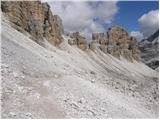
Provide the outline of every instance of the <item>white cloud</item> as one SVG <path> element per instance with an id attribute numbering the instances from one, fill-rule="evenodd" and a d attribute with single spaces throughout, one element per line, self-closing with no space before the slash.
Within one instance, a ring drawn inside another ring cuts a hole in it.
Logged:
<path id="1" fill-rule="evenodd" d="M 159 26 L 159 11 L 157 10 L 153 10 L 141 16 L 138 20 L 138 21 L 140 24 L 140 29 L 142 30 L 140 30 L 143 34 L 144 38 L 147 38 L 148 37 L 158 30 Z"/>
<path id="2" fill-rule="evenodd" d="M 58 14 L 62 19 L 65 30 L 71 32 L 78 31 L 88 37 L 93 32 L 104 32 L 105 30 L 103 26 L 104 23 L 109 24 L 110 24 L 114 17 L 118 11 L 117 3 L 116 1 L 112 1 L 90 2 L 79 2 L 81 1 L 75 2 L 61 2 L 55 1 L 53 2 L 48 2 L 51 7 L 53 14 Z"/>
<path id="3" fill-rule="evenodd" d="M 100 2 L 97 7 L 97 9 L 95 9 L 95 10 L 97 17 L 101 18 L 103 20 L 107 23 L 110 23 L 116 13 L 117 13 L 118 9 L 116 2 L 117 3 L 116 1 L 111 1 L 113 2 Z"/>
<path id="4" fill-rule="evenodd" d="M 143 34 L 141 32 L 137 31 L 133 31 L 129 34 L 134 37 L 139 41 L 141 41 L 143 38 Z"/>

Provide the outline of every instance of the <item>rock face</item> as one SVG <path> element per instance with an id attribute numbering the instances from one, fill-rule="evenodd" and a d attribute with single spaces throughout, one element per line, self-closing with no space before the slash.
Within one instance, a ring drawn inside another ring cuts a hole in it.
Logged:
<path id="1" fill-rule="evenodd" d="M 70 36 L 71 39 L 68 40 L 68 43 L 71 45 L 77 45 L 77 47 L 83 50 L 86 50 L 88 48 L 87 39 L 86 41 L 85 37 L 82 37 L 79 32 L 74 32 L 76 33 L 72 33 Z"/>
<path id="2" fill-rule="evenodd" d="M 116 57 L 120 57 L 120 55 L 128 59 L 129 60 L 134 60 L 132 59 L 139 60 L 140 60 L 138 46 L 138 44 L 135 38 L 129 36 L 128 32 L 122 28 L 117 26 L 110 27 L 107 33 L 93 33 L 92 36 L 93 41 L 91 43 L 90 48 L 93 49 L 96 47 L 97 47 L 103 51 L 104 53 L 108 53 Z"/>
<path id="3" fill-rule="evenodd" d="M 53 15 L 48 4 L 46 3 L 42 3 L 39 1 L 29 1 L 31 2 L 25 1 L 2 1 L 1 6 L 2 12 L 8 17 L 10 21 L 19 27 L 28 32 L 32 35 L 33 38 L 31 38 L 37 42 L 37 43 L 42 44 L 43 44 L 43 40 L 44 38 L 54 45 L 59 45 L 63 39 L 61 35 L 63 32 L 63 28 L 62 21 L 59 16 L 55 15 Z"/>
<path id="4" fill-rule="evenodd" d="M 148 38 L 143 40 L 140 42 L 139 43 L 139 47 L 141 52 L 141 56 L 147 65 L 153 69 L 154 69 L 158 70 L 159 66 L 159 31 L 158 29 L 155 33 Z"/>

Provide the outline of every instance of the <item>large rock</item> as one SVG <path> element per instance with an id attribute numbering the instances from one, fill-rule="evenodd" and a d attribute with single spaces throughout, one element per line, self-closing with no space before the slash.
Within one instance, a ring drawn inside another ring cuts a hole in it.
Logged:
<path id="1" fill-rule="evenodd" d="M 117 26 L 110 27 L 107 33 L 93 33 L 92 36 L 93 41 L 91 43 L 91 47 L 89 48 L 94 49 L 96 47 L 97 47 L 103 51 L 104 53 L 108 53 L 113 55 L 114 56 L 119 58 L 121 56 L 125 57 L 126 59 L 131 60 L 135 59 L 136 60 L 140 60 L 138 46 L 138 44 L 135 38 L 129 36 L 128 32 L 122 28 Z"/>
<path id="2" fill-rule="evenodd" d="M 86 50 L 88 48 L 87 39 L 86 41 L 85 37 L 81 36 L 79 32 L 75 32 L 71 34 L 70 33 L 70 38 L 72 38 L 68 40 L 68 43 L 71 45 L 77 45 L 78 47 L 79 48 L 83 50 Z"/>
<path id="3" fill-rule="evenodd" d="M 159 63 L 159 31 L 158 29 L 155 33 L 146 39 L 143 39 L 143 40 L 139 42 L 139 46 L 141 54 L 140 54 L 146 64 L 153 69 L 157 69 L 158 71 Z"/>
<path id="4" fill-rule="evenodd" d="M 43 40 L 44 38 L 54 45 L 59 45 L 63 39 L 61 35 L 63 32 L 63 27 L 61 19 L 57 15 L 53 15 L 48 4 L 46 3 L 42 3 L 39 1 L 2 1 L 1 6 L 2 12 L 8 17 L 11 22 L 17 25 L 17 26 L 30 33 L 35 41 L 40 44 L 43 44 Z"/>

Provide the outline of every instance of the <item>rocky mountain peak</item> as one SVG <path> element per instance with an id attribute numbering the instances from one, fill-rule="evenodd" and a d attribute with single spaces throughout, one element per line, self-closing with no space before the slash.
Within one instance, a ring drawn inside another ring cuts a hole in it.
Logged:
<path id="1" fill-rule="evenodd" d="M 159 37 L 159 30 L 158 30 L 146 39 L 144 39 L 140 42 L 147 41 L 152 42 L 154 40 Z"/>
<path id="2" fill-rule="evenodd" d="M 92 48 L 94 48 L 96 46 L 101 49 L 104 53 L 108 53 L 113 55 L 114 56 L 118 57 L 122 56 L 128 59 L 129 60 L 134 60 L 132 59 L 139 60 L 140 60 L 138 46 L 137 40 L 134 38 L 129 36 L 128 32 L 124 29 L 121 27 L 117 26 L 113 26 L 108 29 L 108 32 L 104 33 L 93 33 L 92 36 L 93 41 L 92 42 Z"/>

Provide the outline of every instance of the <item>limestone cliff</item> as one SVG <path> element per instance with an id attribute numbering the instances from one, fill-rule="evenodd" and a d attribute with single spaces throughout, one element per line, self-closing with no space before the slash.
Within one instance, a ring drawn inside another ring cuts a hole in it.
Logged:
<path id="1" fill-rule="evenodd" d="M 62 21 L 58 15 L 53 15 L 48 4 L 46 3 L 42 3 L 39 1 L 2 1 L 1 6 L 2 12 L 8 17 L 11 22 L 15 24 L 19 27 L 31 34 L 33 38 L 31 38 L 37 42 L 37 43 L 42 44 L 43 44 L 43 42 L 44 38 L 52 44 L 57 46 L 58 45 L 62 42 L 63 39 L 61 35 L 63 32 L 63 28 Z"/>
<path id="2" fill-rule="evenodd" d="M 117 26 L 110 27 L 107 33 L 93 33 L 92 36 L 91 49 L 95 49 L 93 48 L 97 47 L 103 51 L 104 53 L 108 53 L 116 57 L 118 57 L 122 56 L 129 60 L 134 60 L 132 59 L 139 60 L 140 60 L 138 46 L 138 44 L 135 38 L 129 36 L 128 32 L 122 28 Z"/>
<path id="3" fill-rule="evenodd" d="M 70 38 L 72 38 L 68 40 L 68 43 L 71 45 L 77 45 L 77 47 L 83 50 L 86 50 L 88 47 L 87 41 L 85 37 L 81 36 L 79 32 L 75 32 L 71 34 L 70 33 Z"/>

